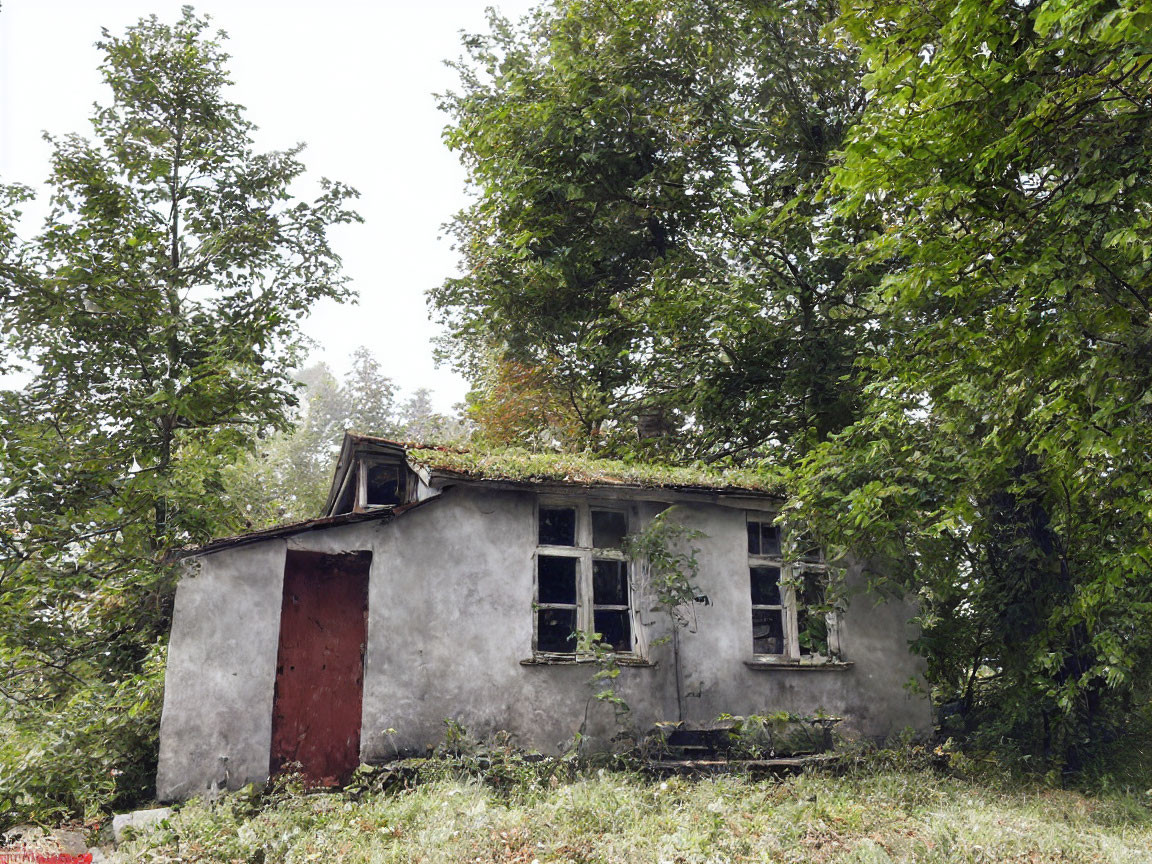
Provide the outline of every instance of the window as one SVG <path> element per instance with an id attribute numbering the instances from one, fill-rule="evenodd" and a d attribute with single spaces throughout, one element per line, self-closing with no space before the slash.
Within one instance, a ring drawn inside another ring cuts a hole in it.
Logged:
<path id="1" fill-rule="evenodd" d="M 400 505 L 406 502 L 408 495 L 408 471 L 398 460 L 360 459 L 346 481 L 339 500 L 340 505 L 334 512 L 361 512 L 369 508 Z"/>
<path id="2" fill-rule="evenodd" d="M 622 549 L 623 539 L 629 531 L 625 510 L 580 503 L 540 503 L 537 519 L 538 543 L 536 558 L 535 652 L 545 654 L 576 655 L 578 633 L 600 634 L 601 643 L 618 653 L 632 653 L 634 648 L 629 566 Z"/>
<path id="3" fill-rule="evenodd" d="M 792 662 L 824 662 L 837 657 L 839 653 L 836 612 L 828 610 L 826 599 L 827 569 L 819 548 L 800 537 L 794 540 L 795 560 L 785 561 L 780 528 L 763 514 L 749 514 L 747 524 L 748 557 L 752 612 L 752 634 L 753 656 L 758 659 Z"/>

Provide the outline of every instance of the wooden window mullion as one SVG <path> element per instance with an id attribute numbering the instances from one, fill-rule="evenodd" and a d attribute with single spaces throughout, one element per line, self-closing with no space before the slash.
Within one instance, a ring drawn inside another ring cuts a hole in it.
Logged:
<path id="1" fill-rule="evenodd" d="M 785 635 L 786 652 L 789 659 L 798 659 L 800 655 L 799 649 L 797 616 L 795 587 L 790 583 L 791 573 L 791 567 L 781 570 L 782 574 L 781 598 L 784 609 L 783 619 Z"/>

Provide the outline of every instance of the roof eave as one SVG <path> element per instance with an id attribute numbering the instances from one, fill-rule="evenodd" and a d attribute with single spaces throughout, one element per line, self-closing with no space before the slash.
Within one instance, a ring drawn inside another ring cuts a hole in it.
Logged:
<path id="1" fill-rule="evenodd" d="M 200 546 L 171 551 L 168 556 L 173 562 L 273 539 L 278 539 L 312 531 L 369 521 L 389 522 L 410 511 L 438 499 L 434 496 L 426 499 L 401 505 L 375 508 L 365 511 L 341 514 L 277 526 L 230 537 L 216 539 Z"/>

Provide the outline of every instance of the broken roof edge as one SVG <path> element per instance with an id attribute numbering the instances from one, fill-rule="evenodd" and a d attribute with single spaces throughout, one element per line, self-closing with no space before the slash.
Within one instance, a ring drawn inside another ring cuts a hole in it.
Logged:
<path id="1" fill-rule="evenodd" d="M 333 515 L 270 527 L 214 540 L 199 546 L 176 550 L 169 553 L 169 560 L 175 562 L 253 543 L 297 535 L 311 531 L 368 521 L 379 521 L 388 522 L 410 511 L 437 499 L 438 495 L 423 500 L 400 505 L 375 508 L 367 511 Z"/>

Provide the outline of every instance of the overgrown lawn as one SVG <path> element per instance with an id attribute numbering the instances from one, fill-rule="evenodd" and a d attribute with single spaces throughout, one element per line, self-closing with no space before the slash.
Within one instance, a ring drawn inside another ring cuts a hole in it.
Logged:
<path id="1" fill-rule="evenodd" d="M 999 791 L 923 769 L 887 768 L 835 776 L 817 773 L 764 781 L 737 776 L 658 780 L 623 771 L 589 770 L 563 780 L 549 771 L 527 771 L 507 788 L 495 788 L 481 779 L 453 777 L 446 770 L 407 789 L 364 794 L 358 801 L 342 794 L 308 794 L 282 789 L 265 797 L 230 795 L 212 803 L 190 802 L 158 829 L 120 847 L 115 860 L 126 862 L 522 862 L 900 862 L 1152 862 L 1152 795 L 1140 789 L 1092 797 L 1077 792 L 1027 787 Z"/>

